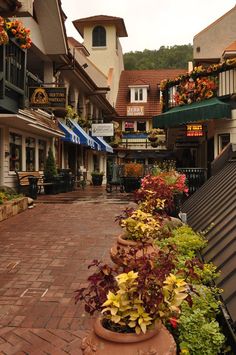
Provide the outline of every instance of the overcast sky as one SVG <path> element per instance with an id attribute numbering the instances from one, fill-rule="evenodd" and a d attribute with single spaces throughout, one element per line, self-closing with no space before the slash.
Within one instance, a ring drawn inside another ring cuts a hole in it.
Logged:
<path id="1" fill-rule="evenodd" d="M 81 42 L 83 41 L 74 27 L 72 23 L 73 20 L 96 15 L 109 15 L 123 18 L 129 37 L 120 39 L 124 53 L 130 51 L 135 51 L 147 49 L 158 49 L 162 46 L 169 46 L 193 43 L 193 36 L 195 35 L 234 7 L 236 4 L 236 0 L 197 0 L 117 0 L 62 0 L 62 6 L 67 18 L 66 23 L 67 35 L 72 36 Z"/>

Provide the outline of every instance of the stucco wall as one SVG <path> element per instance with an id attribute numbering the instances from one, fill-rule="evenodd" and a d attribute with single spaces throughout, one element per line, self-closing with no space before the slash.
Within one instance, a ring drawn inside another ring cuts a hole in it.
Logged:
<path id="1" fill-rule="evenodd" d="M 227 46 L 234 42 L 236 37 L 236 7 L 235 7 L 227 13 L 212 24 L 208 27 L 196 35 L 193 40 L 194 52 L 194 59 L 206 59 L 220 58 Z M 200 52 L 197 52 L 197 47 L 200 47 Z"/>
<path id="2" fill-rule="evenodd" d="M 124 67 L 123 62 L 123 55 L 121 46 L 119 41 L 116 37 L 116 30 L 115 26 L 109 25 L 105 26 L 106 31 L 106 37 L 107 41 L 106 43 L 106 47 L 92 47 L 92 31 L 94 27 L 86 27 L 84 30 L 84 45 L 90 53 L 89 58 L 107 77 L 110 69 L 113 68 L 112 80 L 110 82 L 110 86 L 109 101 L 114 107 L 118 90 L 120 74 Z"/>

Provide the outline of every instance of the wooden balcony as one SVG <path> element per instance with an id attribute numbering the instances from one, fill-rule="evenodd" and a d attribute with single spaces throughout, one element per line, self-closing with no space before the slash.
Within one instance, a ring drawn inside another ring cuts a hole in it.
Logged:
<path id="1" fill-rule="evenodd" d="M 16 113 L 18 109 L 24 107 L 25 93 L 26 64 L 26 51 L 22 49 L 16 44 L 14 40 L 10 39 L 8 45 L 0 45 L 0 108 L 1 112 L 11 112 Z"/>
<path id="2" fill-rule="evenodd" d="M 157 146 L 153 147 L 151 142 L 148 140 L 147 135 L 146 133 L 134 134 L 131 133 L 127 134 L 123 134 L 121 140 L 121 142 L 119 144 L 119 148 L 136 150 L 142 150 L 146 149 L 151 150 L 164 150 L 166 149 L 166 145 L 165 144 L 161 144 Z"/>
<path id="3" fill-rule="evenodd" d="M 219 64 L 213 65 L 207 68 L 200 67 L 194 68 L 194 71 L 189 74 L 180 77 L 172 81 L 167 80 L 161 83 L 162 94 L 163 113 L 174 107 L 178 106 L 182 106 L 216 97 L 221 98 L 227 98 L 236 93 L 236 57 Z"/>

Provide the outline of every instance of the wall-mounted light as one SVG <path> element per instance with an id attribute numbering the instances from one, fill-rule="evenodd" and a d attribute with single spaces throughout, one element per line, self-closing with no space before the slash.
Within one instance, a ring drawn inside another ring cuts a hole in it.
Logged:
<path id="1" fill-rule="evenodd" d="M 81 66 L 85 69 L 89 66 L 87 65 L 89 64 L 85 63 Z"/>

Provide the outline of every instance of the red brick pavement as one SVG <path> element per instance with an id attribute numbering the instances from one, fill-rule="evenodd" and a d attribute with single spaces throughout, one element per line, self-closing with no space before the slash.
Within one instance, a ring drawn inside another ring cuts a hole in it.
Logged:
<path id="1" fill-rule="evenodd" d="M 72 354 L 81 355 L 80 348 L 81 339 L 91 327 L 92 320 L 84 313 L 82 305 L 74 305 L 74 292 L 80 285 L 84 283 L 89 273 L 87 267 L 91 260 L 98 259 L 109 260 L 109 249 L 120 230 L 119 226 L 114 222 L 114 218 L 129 202 L 124 200 L 129 196 L 114 194 L 107 195 L 102 188 L 89 188 L 84 191 L 80 190 L 66 194 L 51 196 L 40 196 L 37 201 L 36 207 L 0 223 L 0 354 L 56 354 Z"/>

